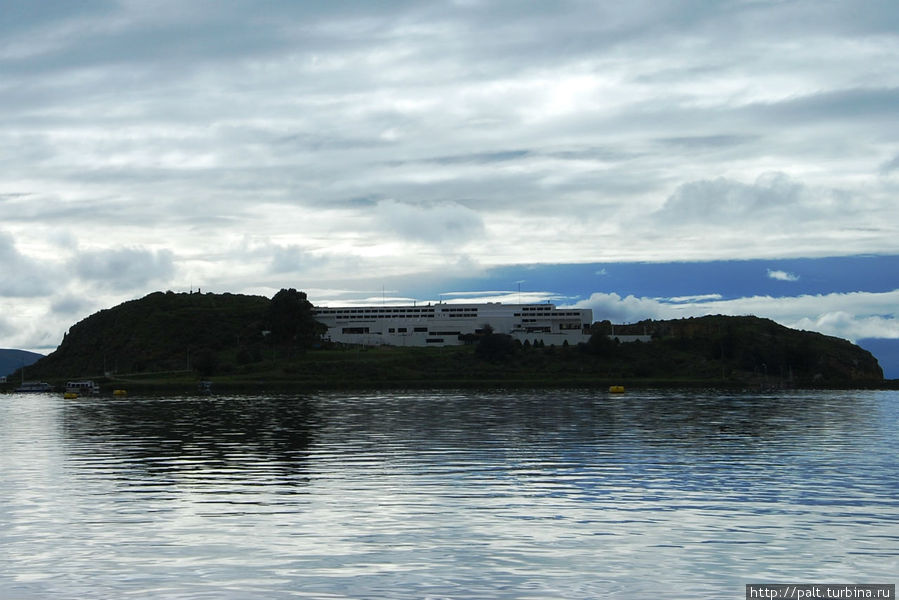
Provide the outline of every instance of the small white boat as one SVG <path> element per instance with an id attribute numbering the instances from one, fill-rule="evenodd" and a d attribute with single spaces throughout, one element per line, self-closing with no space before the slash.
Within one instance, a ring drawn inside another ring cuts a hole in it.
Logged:
<path id="1" fill-rule="evenodd" d="M 80 396 L 85 395 L 95 395 L 100 393 L 99 385 L 90 380 L 86 380 L 82 381 L 70 381 L 66 383 L 65 394 L 76 394 Z"/>
<path id="2" fill-rule="evenodd" d="M 29 393 L 38 392 L 51 392 L 53 387 L 49 384 L 44 382 L 24 382 L 14 391 L 19 392 L 25 392 Z"/>

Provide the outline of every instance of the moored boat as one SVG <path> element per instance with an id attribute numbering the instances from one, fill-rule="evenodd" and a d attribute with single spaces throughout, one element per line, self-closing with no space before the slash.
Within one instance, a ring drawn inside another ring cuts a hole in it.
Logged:
<path id="1" fill-rule="evenodd" d="M 65 394 L 88 395 L 94 395 L 99 394 L 100 390 L 99 385 L 91 380 L 85 380 L 81 381 L 72 381 L 66 382 Z"/>
<path id="2" fill-rule="evenodd" d="M 40 392 L 52 392 L 52 386 L 45 382 L 23 382 L 20 386 L 16 388 L 15 392 L 25 392 L 29 393 Z"/>

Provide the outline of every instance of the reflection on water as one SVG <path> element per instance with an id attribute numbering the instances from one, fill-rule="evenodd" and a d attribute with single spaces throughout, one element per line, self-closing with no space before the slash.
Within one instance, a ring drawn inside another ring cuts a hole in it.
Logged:
<path id="1" fill-rule="evenodd" d="M 248 486 L 301 483 L 306 480 L 304 461 L 316 424 L 315 408 L 311 402 L 295 398 L 256 398 L 252 397 L 204 398 L 156 398 L 133 401 L 89 400 L 85 403 L 66 405 L 63 410 L 63 433 L 69 449 L 69 462 L 89 471 L 107 471 L 119 478 L 141 484 L 164 485 L 167 481 L 184 485 L 203 485 L 229 480 L 233 485 Z"/>
<path id="2" fill-rule="evenodd" d="M 0 587 L 18 598 L 139 597 L 170 598 L 342 597 L 575 598 L 603 596 L 741 597 L 746 582 L 892 582 L 899 569 L 898 395 L 894 392 L 817 392 L 769 396 L 684 392 L 606 394 L 578 391 L 540 391 L 188 398 L 78 399 L 15 395 L 0 398 L 0 486 L 9 500 L 0 507 L 0 543 L 7 555 L 0 568 Z"/>

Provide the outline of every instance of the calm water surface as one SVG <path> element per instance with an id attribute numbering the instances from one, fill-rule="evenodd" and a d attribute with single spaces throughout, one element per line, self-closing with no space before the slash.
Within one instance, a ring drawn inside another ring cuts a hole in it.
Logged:
<path id="1" fill-rule="evenodd" d="M 618 396 L 582 391 L 428 392 L 355 395 L 89 398 L 70 401 L 55 395 L 0 395 L 0 598 L 590 598 L 594 597 L 743 598 L 746 582 L 896 583 L 899 563 L 899 392 L 793 392 L 775 395 L 725 395 L 709 392 L 638 392 Z"/>

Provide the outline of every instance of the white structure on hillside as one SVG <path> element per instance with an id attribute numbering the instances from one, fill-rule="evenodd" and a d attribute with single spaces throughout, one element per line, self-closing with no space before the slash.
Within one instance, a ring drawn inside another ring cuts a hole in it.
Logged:
<path id="1" fill-rule="evenodd" d="M 368 345 L 437 346 L 459 345 L 465 343 L 465 336 L 481 334 L 489 327 L 496 333 L 508 334 L 523 342 L 528 341 L 532 344 L 539 341 L 547 345 L 563 345 L 566 341 L 571 345 L 589 340 L 588 328 L 592 323 L 592 310 L 557 308 L 551 304 L 510 304 L 492 303 L 470 304 L 448 304 L 441 303 L 433 305 L 402 306 L 315 307 L 315 319 L 329 328 L 322 338 L 334 342 Z"/>

